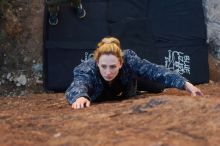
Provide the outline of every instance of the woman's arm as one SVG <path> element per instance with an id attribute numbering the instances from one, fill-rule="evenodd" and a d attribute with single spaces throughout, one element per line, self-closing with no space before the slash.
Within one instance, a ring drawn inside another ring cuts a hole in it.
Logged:
<path id="1" fill-rule="evenodd" d="M 164 66 L 159 65 L 152 63 L 145 59 L 141 59 L 135 52 L 131 50 L 127 50 L 124 55 L 125 61 L 126 63 L 136 75 L 142 78 L 150 79 L 150 80 L 158 82 L 164 85 L 166 86 L 164 87 L 174 87 L 180 89 L 184 89 L 185 82 L 187 81 L 186 79 L 177 73 L 172 71 L 168 69 Z"/>
<path id="2" fill-rule="evenodd" d="M 200 89 L 199 89 L 189 82 L 183 77 L 177 73 L 172 71 L 168 69 L 164 66 L 160 66 L 150 62 L 137 56 L 136 53 L 130 50 L 128 50 L 125 55 L 125 59 L 128 63 L 131 69 L 139 76 L 148 78 L 152 80 L 154 80 L 164 84 L 167 87 L 174 87 L 180 89 L 184 89 L 190 93 L 193 96 L 201 95 L 202 96 L 203 94 Z"/>
<path id="3" fill-rule="evenodd" d="M 65 94 L 68 101 L 71 105 L 79 98 L 84 97 L 89 100 L 90 100 L 90 95 L 94 89 L 93 84 L 94 73 L 95 72 L 92 67 L 93 67 L 93 63 L 89 62 L 85 63 L 83 63 L 76 67 L 75 68 L 73 74 L 74 81 L 73 79 L 73 81 L 66 91 L 66 93 Z"/>

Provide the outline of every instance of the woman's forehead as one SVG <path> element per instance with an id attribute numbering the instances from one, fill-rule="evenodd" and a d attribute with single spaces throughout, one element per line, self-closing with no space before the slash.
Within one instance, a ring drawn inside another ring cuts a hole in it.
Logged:
<path id="1" fill-rule="evenodd" d="M 118 58 L 114 55 L 110 54 L 103 54 L 105 55 L 101 55 L 99 59 L 99 64 L 116 64 L 120 63 Z"/>

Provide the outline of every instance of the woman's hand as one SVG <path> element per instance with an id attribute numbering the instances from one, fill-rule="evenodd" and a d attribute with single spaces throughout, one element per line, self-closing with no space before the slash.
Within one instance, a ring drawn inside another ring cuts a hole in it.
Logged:
<path id="1" fill-rule="evenodd" d="M 83 108 L 88 107 L 90 106 L 90 102 L 87 98 L 83 97 L 80 97 L 72 104 L 72 108 L 75 109 L 79 109 Z"/>
<path id="2" fill-rule="evenodd" d="M 203 94 L 200 89 L 199 89 L 190 83 L 188 82 L 186 82 L 185 85 L 185 90 L 189 92 L 191 95 L 192 96 L 199 96 L 197 95 L 202 96 L 203 96 Z"/>

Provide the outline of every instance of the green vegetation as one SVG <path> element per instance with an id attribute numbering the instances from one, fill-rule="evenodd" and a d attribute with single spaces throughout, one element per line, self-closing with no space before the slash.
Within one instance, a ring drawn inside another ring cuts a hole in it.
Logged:
<path id="1" fill-rule="evenodd" d="M 8 0 L 0 0 L 0 15 L 1 21 L 4 16 L 4 11 L 9 7 L 9 3 Z"/>

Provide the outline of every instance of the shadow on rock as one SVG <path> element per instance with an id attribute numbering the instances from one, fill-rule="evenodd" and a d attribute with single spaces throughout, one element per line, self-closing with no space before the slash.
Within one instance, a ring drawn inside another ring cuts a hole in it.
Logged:
<path id="1" fill-rule="evenodd" d="M 147 109 L 153 108 L 160 105 L 167 103 L 167 100 L 163 99 L 151 99 L 150 101 L 143 105 L 137 105 L 133 107 L 133 113 L 138 113 L 147 112 Z"/>

